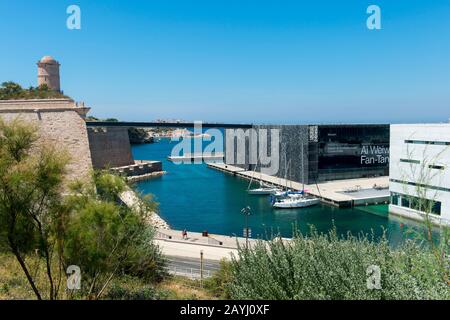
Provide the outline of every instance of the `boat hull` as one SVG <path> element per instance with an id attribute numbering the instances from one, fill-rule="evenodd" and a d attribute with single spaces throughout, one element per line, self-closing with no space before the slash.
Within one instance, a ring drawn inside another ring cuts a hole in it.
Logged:
<path id="1" fill-rule="evenodd" d="M 275 202 L 273 205 L 274 208 L 279 209 L 291 209 L 308 207 L 316 205 L 320 203 L 320 199 L 303 199 L 300 201 L 291 200 L 285 201 Z"/>
<path id="2" fill-rule="evenodd" d="M 248 190 L 248 193 L 254 195 L 270 195 L 281 190 L 277 189 L 270 189 L 260 188 L 262 189 L 258 189 Z"/>

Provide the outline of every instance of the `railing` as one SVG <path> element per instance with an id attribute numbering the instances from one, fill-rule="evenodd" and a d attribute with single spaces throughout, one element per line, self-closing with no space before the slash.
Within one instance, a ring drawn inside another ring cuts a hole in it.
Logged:
<path id="1" fill-rule="evenodd" d="M 182 267 L 176 266 L 168 266 L 167 271 L 171 274 L 179 276 L 182 276 L 190 279 L 197 280 L 201 279 L 202 277 L 201 269 L 191 268 Z M 203 278 L 207 278 L 212 276 L 211 270 L 203 270 Z"/>
<path id="2" fill-rule="evenodd" d="M 172 239 L 172 236 L 159 231 L 156 231 L 155 236 L 155 238 L 160 239 Z"/>
<path id="3" fill-rule="evenodd" d="M 208 237 L 204 237 L 200 238 L 200 241 L 196 241 L 195 244 L 205 244 L 219 246 L 223 246 L 223 242 L 209 236 Z M 160 239 L 175 240 L 177 240 L 173 238 L 173 236 L 166 234 L 160 231 L 156 231 L 155 236 L 156 239 Z M 185 242 L 188 244 L 192 244 L 192 242 Z M 205 239 L 206 241 L 206 242 L 204 241 Z"/>

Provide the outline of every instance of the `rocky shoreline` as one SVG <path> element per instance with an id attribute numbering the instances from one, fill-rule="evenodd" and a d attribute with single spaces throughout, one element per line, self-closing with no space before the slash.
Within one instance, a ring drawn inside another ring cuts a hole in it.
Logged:
<path id="1" fill-rule="evenodd" d="M 140 201 L 136 194 L 133 190 L 129 189 L 129 190 L 123 192 L 120 196 L 120 198 L 124 204 L 131 208 L 138 206 Z M 150 216 L 149 221 L 155 228 L 159 229 L 170 230 L 170 228 L 169 224 L 156 213 L 155 212 L 151 212 Z"/>

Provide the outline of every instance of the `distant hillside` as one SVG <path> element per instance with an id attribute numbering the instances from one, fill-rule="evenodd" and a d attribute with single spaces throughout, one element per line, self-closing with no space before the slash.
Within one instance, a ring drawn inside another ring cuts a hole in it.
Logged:
<path id="1" fill-rule="evenodd" d="M 54 91 L 50 89 L 46 85 L 42 85 L 39 87 L 31 87 L 27 89 L 22 88 L 19 84 L 12 82 L 3 82 L 0 88 L 0 100 L 12 100 L 43 99 L 48 99 L 69 98 L 69 97 L 59 92 Z"/>
<path id="2" fill-rule="evenodd" d="M 128 128 L 128 132 L 129 138 L 131 144 L 141 144 L 154 143 L 155 141 L 149 130 L 149 129 L 138 128 L 130 127 L 132 128 Z M 100 119 L 96 117 L 92 116 L 88 116 L 87 118 L 86 116 L 86 121 L 92 121 L 113 122 L 119 122 L 119 120 L 115 118 Z"/>
<path id="3" fill-rule="evenodd" d="M 138 144 L 155 143 L 154 139 L 150 134 L 149 130 L 144 129 L 140 128 L 129 128 L 128 131 L 131 145 L 132 144 Z"/>

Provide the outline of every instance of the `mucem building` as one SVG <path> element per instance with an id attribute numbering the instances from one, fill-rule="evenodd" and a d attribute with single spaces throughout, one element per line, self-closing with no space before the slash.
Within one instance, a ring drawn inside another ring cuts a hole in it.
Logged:
<path id="1" fill-rule="evenodd" d="M 333 180 L 349 179 L 382 176 L 389 176 L 389 149 L 390 129 L 389 125 L 375 124 L 371 125 L 256 125 L 251 129 L 226 129 L 225 162 L 248 170 L 252 170 L 295 181 L 311 184 Z"/>

